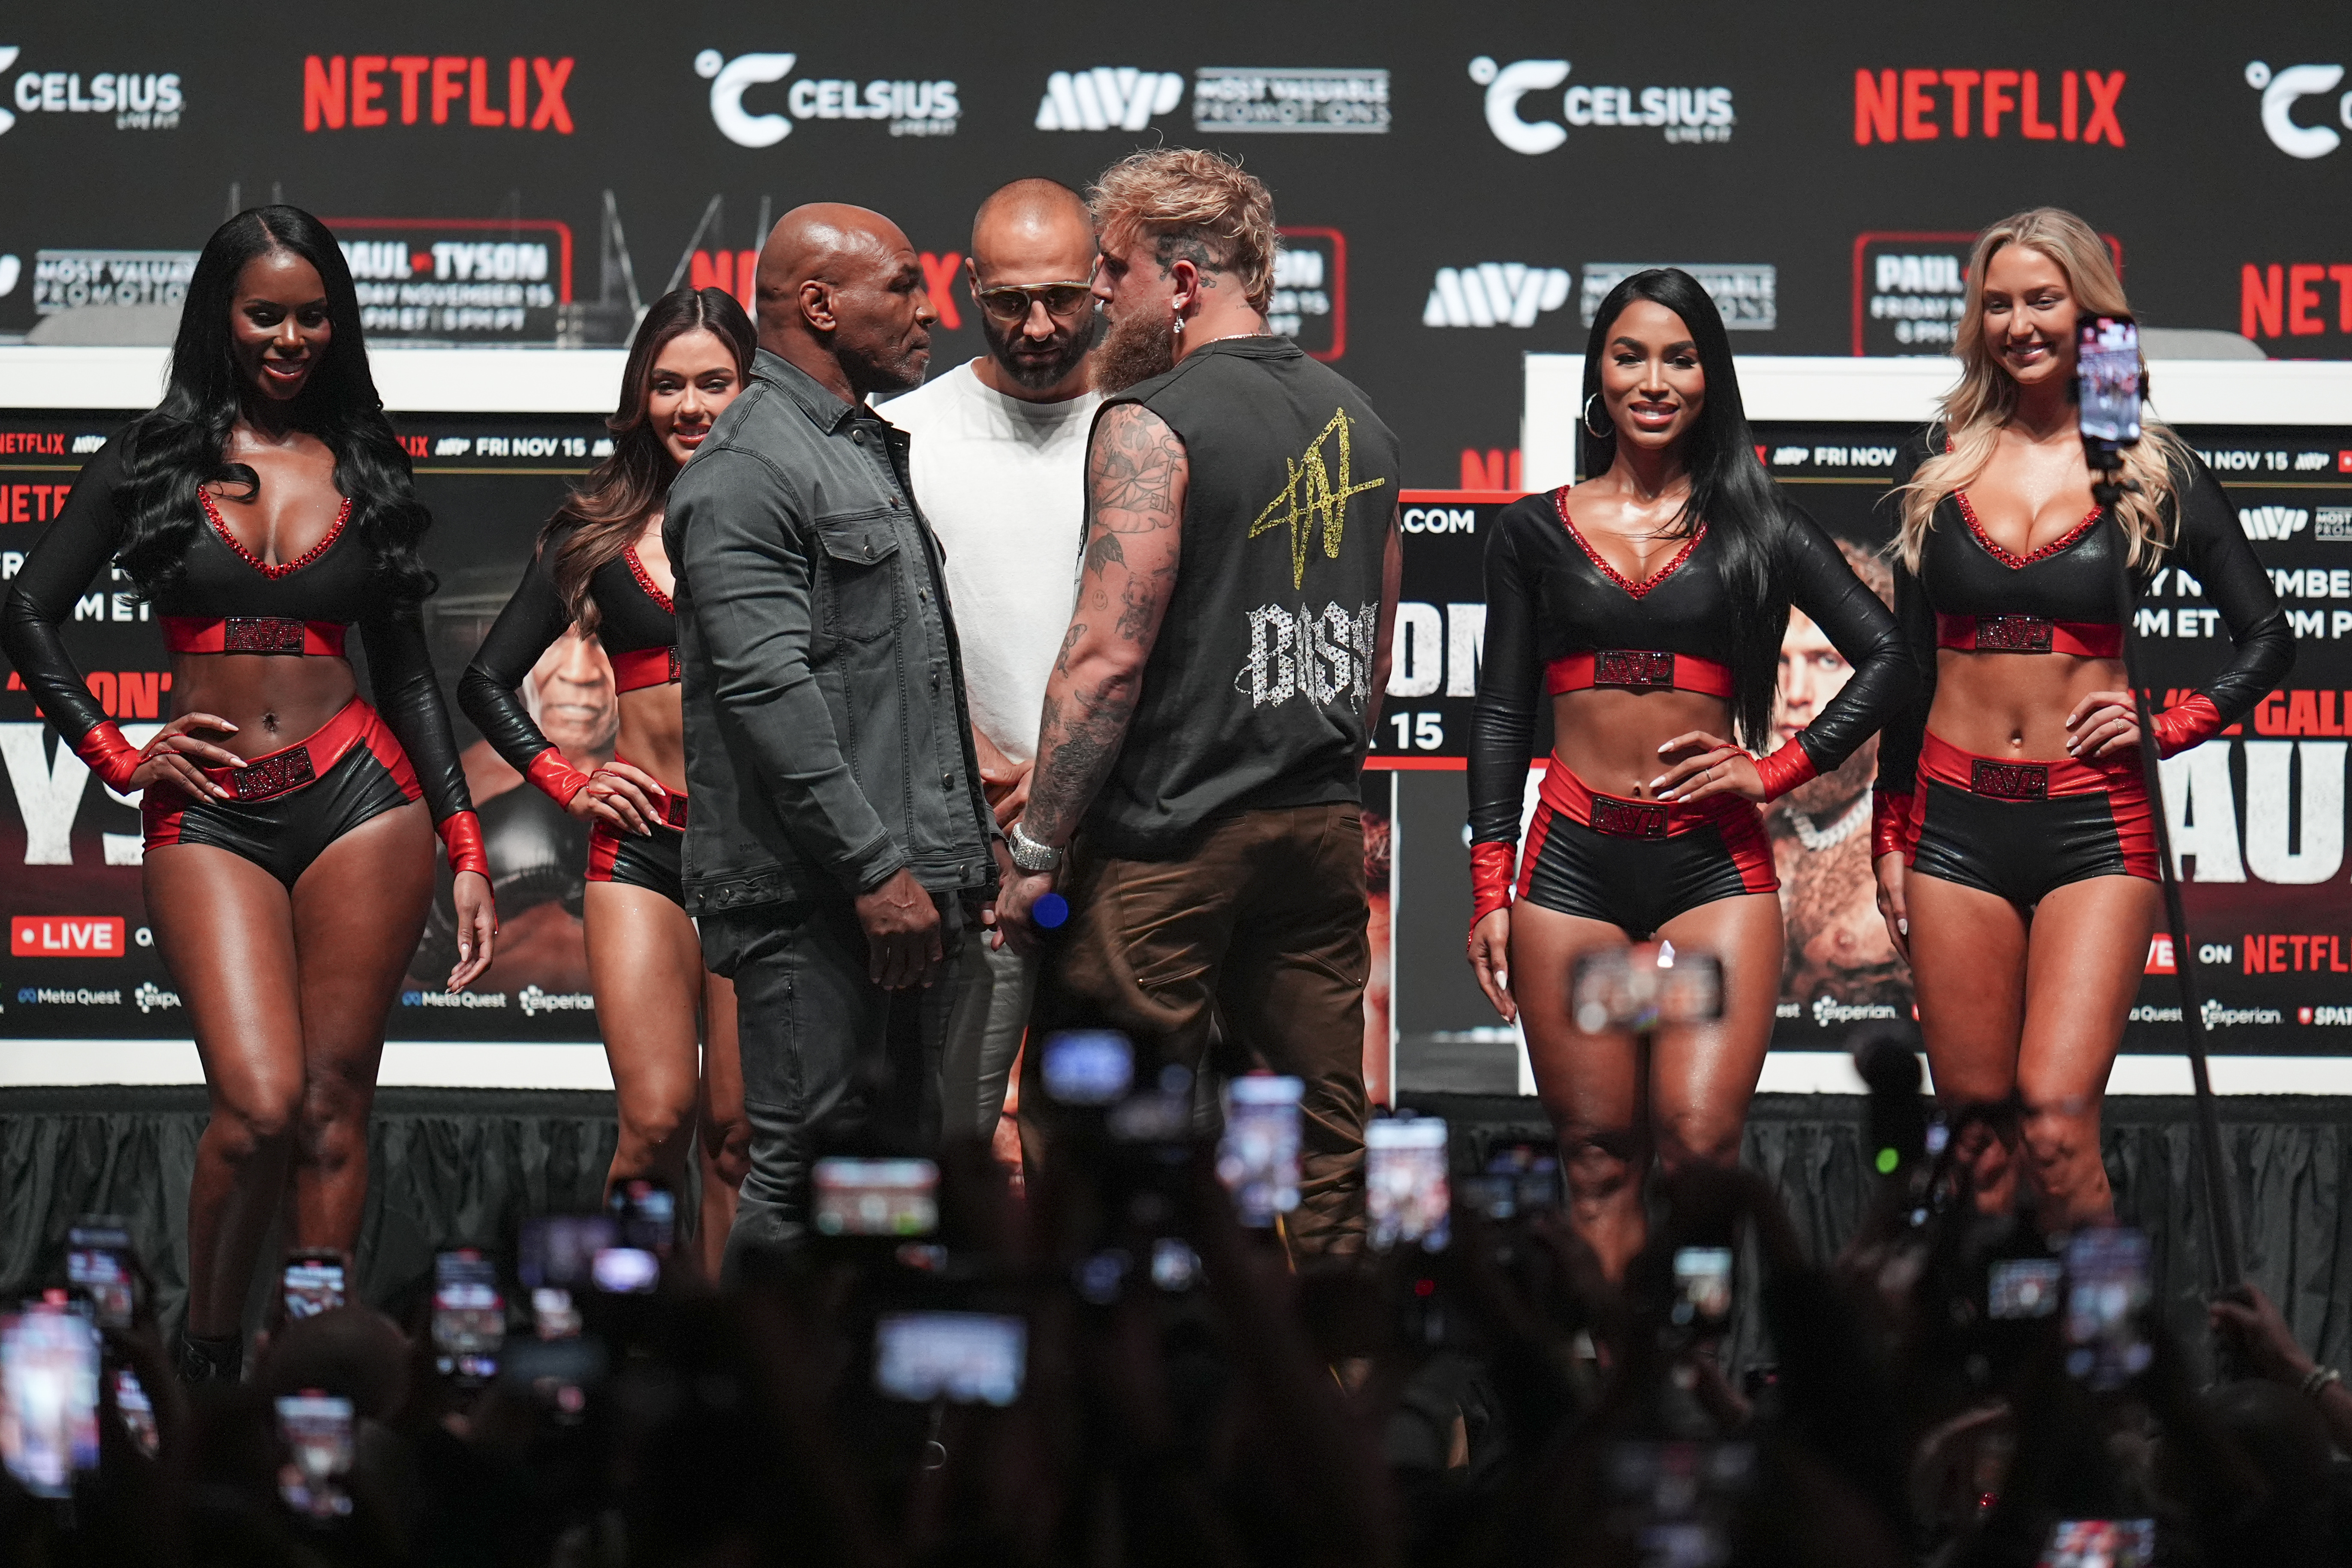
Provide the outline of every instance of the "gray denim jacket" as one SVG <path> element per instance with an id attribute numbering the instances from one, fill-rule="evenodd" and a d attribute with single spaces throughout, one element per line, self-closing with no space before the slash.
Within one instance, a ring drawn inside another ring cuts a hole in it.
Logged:
<path id="1" fill-rule="evenodd" d="M 690 808 L 684 848 L 684 889 L 690 914 L 719 914 L 782 902 L 846 898 L 871 890 L 906 866 L 935 894 L 993 888 L 995 825 L 982 789 L 964 700 L 963 675 L 935 536 L 914 505 L 907 465 L 908 438 L 865 404 L 850 405 L 781 357 L 760 350 L 748 385 L 672 486 L 663 537 L 675 573 Z"/>

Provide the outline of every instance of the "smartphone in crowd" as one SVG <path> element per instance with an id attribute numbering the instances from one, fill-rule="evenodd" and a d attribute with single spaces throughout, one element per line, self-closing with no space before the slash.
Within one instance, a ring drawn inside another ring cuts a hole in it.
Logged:
<path id="1" fill-rule="evenodd" d="M 1113 1104 L 1126 1096 L 1134 1078 L 1133 1047 L 1126 1035 L 1111 1030 L 1064 1030 L 1045 1037 L 1041 1064 L 1046 1093 L 1063 1104 L 1098 1106 Z"/>
<path id="2" fill-rule="evenodd" d="M 1485 1167 L 1476 1174 L 1458 1178 L 1454 1185 L 1457 1203 L 1465 1209 L 1498 1222 L 1560 1206 L 1562 1186 L 1556 1145 L 1524 1142 L 1497 1145 L 1491 1149 Z"/>
<path id="3" fill-rule="evenodd" d="M 2076 385 L 2079 431 L 2085 439 L 2115 447 L 2135 444 L 2141 437 L 2141 405 L 2146 391 L 2137 326 L 2129 317 L 2090 315 L 2078 320 Z"/>
<path id="4" fill-rule="evenodd" d="M 2142 1320 L 2149 1298 L 2148 1240 L 2143 1231 L 2125 1227 L 2087 1228 L 2074 1232 L 2066 1247 L 2064 1326 L 2069 1373 L 2096 1389 L 2115 1389 L 2147 1368 L 2153 1354 Z"/>
<path id="5" fill-rule="evenodd" d="M 824 1237 L 877 1237 L 902 1239 L 930 1236 L 937 1230 L 939 1168 L 935 1162 L 921 1158 L 864 1158 L 837 1156 L 817 1159 L 812 1170 L 813 1228 Z"/>
<path id="6" fill-rule="evenodd" d="M 934 1311 L 884 1313 L 877 1322 L 875 1336 L 875 1382 L 886 1396 L 913 1402 L 947 1401 L 1007 1406 L 1018 1397 L 1025 1376 L 1026 1323 L 1018 1316 L 961 1312 Z"/>
<path id="7" fill-rule="evenodd" d="M 1675 1297 L 1670 1317 L 1676 1326 L 1702 1338 L 1727 1332 L 1732 1310 L 1734 1254 L 1729 1247 L 1687 1246 L 1675 1249 L 1673 1260 Z"/>
<path id="8" fill-rule="evenodd" d="M 1620 1441 L 1609 1444 L 1605 1460 L 1606 1484 L 1615 1504 L 1608 1515 L 1612 1530 L 1634 1546 L 1643 1563 L 1708 1565 L 1729 1563 L 1738 1510 L 1759 1479 L 1755 1446 L 1746 1441 Z"/>
<path id="9" fill-rule="evenodd" d="M 431 1331 L 438 1372 L 468 1386 L 477 1386 L 496 1375 L 506 1334 L 505 1300 L 493 1260 L 474 1249 L 457 1249 L 436 1253 Z"/>
<path id="10" fill-rule="evenodd" d="M 619 1227 L 609 1215 L 536 1215 L 522 1221 L 518 1245 L 518 1275 L 522 1284 L 535 1291 L 546 1286 L 569 1291 L 591 1285 L 595 1255 L 618 1244 Z"/>
<path id="11" fill-rule="evenodd" d="M 618 1244 L 666 1257 L 673 1247 L 676 1225 L 676 1201 L 674 1193 L 665 1181 L 650 1177 L 634 1177 L 614 1183 L 607 1207 L 618 1228 Z"/>
<path id="12" fill-rule="evenodd" d="M 70 1282 L 89 1293 L 100 1327 L 121 1330 L 131 1328 L 136 1309 L 136 1270 L 128 1229 L 118 1220 L 85 1218 L 68 1229 L 68 1270 Z"/>
<path id="13" fill-rule="evenodd" d="M 278 1397 L 275 1402 L 279 1434 L 289 1455 L 279 1472 L 280 1498 L 296 1512 L 323 1522 L 352 1512 L 352 1501 L 341 1482 L 354 1460 L 353 1408 L 350 1399 L 313 1391 Z"/>
<path id="14" fill-rule="evenodd" d="M 1241 1223 L 1258 1229 L 1272 1227 L 1277 1216 L 1296 1209 L 1299 1199 L 1300 1100 L 1304 1084 L 1299 1078 L 1255 1073 L 1232 1079 L 1225 1087 L 1225 1126 L 1216 1159 L 1217 1173 L 1235 1202 Z"/>
<path id="15" fill-rule="evenodd" d="M 543 1285 L 531 1290 L 530 1296 L 535 1338 L 543 1342 L 575 1337 L 583 1332 L 583 1321 L 571 1291 L 565 1287 Z"/>
<path id="16" fill-rule="evenodd" d="M 0 1458 L 9 1474 L 33 1496 L 54 1499 L 69 1497 L 75 1475 L 96 1469 L 99 1454 L 98 1412 L 101 1344 L 92 1320 L 68 1305 L 63 1291 L 48 1291 L 0 1320 Z"/>
<path id="17" fill-rule="evenodd" d="M 2155 1522 L 2153 1519 L 2062 1521 L 2053 1527 L 2052 1533 L 2037 1562 L 2037 1568 L 2147 1568 L 2155 1560 Z"/>
<path id="18" fill-rule="evenodd" d="M 1366 1163 L 1365 1174 L 1369 1245 L 1381 1250 L 1415 1242 L 1427 1251 L 1442 1251 L 1449 1240 L 1452 1201 L 1448 1179 L 1448 1138 L 1446 1123 L 1434 1117 L 1397 1117 L 1374 1120 L 1365 1125 Z"/>
<path id="19" fill-rule="evenodd" d="M 2063 1266 L 2055 1259 L 2028 1258 L 1998 1260 L 1990 1264 L 1988 1282 L 1988 1317 L 1998 1320 L 2038 1319 L 2055 1314 L 2063 1299 Z"/>
<path id="20" fill-rule="evenodd" d="M 126 1431 L 144 1454 L 152 1459 L 160 1452 L 160 1431 L 152 1403 L 135 1372 L 128 1367 L 119 1367 L 112 1374 L 113 1392 L 118 1416 Z"/>
<path id="21" fill-rule="evenodd" d="M 285 1318 L 289 1321 L 310 1317 L 345 1305 L 347 1299 L 347 1264 L 342 1253 L 330 1249 L 306 1249 L 289 1252 L 280 1277 Z"/>

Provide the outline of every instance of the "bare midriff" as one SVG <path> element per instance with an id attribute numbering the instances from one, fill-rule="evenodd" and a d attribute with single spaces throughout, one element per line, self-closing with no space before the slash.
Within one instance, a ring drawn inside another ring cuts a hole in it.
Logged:
<path id="1" fill-rule="evenodd" d="M 1559 693 L 1553 697 L 1555 754 L 1593 791 L 1629 800 L 1654 799 L 1651 784 L 1671 767 L 1658 748 L 1695 730 L 1728 739 L 1729 706 L 1724 699 L 1702 693 L 1670 689 L 1594 688 Z"/>
<path id="2" fill-rule="evenodd" d="M 616 757 L 649 773 L 672 792 L 684 793 L 688 789 L 683 749 L 682 687 L 675 682 L 619 694 L 620 722 L 616 740 Z"/>
<path id="3" fill-rule="evenodd" d="M 2067 719 L 2083 699 L 2094 692 L 2127 690 L 2126 671 L 2120 660 L 2053 653 L 2032 653 L 1944 649 L 1937 652 L 1937 688 L 1926 727 L 1947 744 L 1974 755 L 2023 760 L 2063 760 L 2067 756 Z"/>
<path id="4" fill-rule="evenodd" d="M 198 731 L 198 737 L 213 741 L 241 758 L 251 759 L 297 744 L 320 729 L 358 694 L 352 666 L 342 657 L 184 653 L 173 656 L 171 713 L 175 717 L 191 712 L 213 715 L 237 727 L 234 735 Z"/>

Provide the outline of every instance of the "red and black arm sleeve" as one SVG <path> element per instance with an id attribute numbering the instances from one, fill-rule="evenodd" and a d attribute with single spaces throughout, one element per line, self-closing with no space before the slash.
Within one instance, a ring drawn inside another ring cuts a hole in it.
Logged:
<path id="1" fill-rule="evenodd" d="M 1818 774 L 1833 770 L 1912 703 L 1919 682 L 1915 657 L 1885 603 L 1854 572 L 1831 538 L 1802 511 L 1784 502 L 1781 558 L 1792 604 L 1817 623 L 1853 672 L 1837 695 L 1793 738 Z"/>
<path id="2" fill-rule="evenodd" d="M 1924 586 L 1897 554 L 1892 564 L 1895 595 L 1894 621 L 1911 664 L 1910 695 L 1885 717 L 1882 728 L 1874 795 L 1873 858 L 1906 849 L 1917 765 L 1937 683 L 1937 625 L 1934 608 Z M 1894 487 L 1879 503 L 1899 533 L 1905 486 L 1928 454 L 1941 445 L 1940 426 L 1906 442 L 1898 461 Z"/>
<path id="3" fill-rule="evenodd" d="M 40 710 L 55 725 L 63 739 L 112 788 L 126 789 L 138 757 L 91 694 L 66 646 L 63 629 L 90 583 L 109 571 L 125 528 L 116 498 L 124 475 L 120 441 L 109 443 L 81 471 L 64 508 L 15 575 L 0 614 L 0 643 Z"/>
<path id="4" fill-rule="evenodd" d="M 2229 664 L 2196 695 L 2155 717 L 2154 726 L 2160 756 L 2170 756 L 2210 738 L 2245 716 L 2287 676 L 2294 662 L 2294 640 L 2269 575 L 2244 536 L 2234 507 L 2208 465 L 2189 452 L 2185 472 L 2176 464 L 2176 534 L 2172 559 L 2198 580 L 2230 632 L 2234 650 Z"/>
<path id="5" fill-rule="evenodd" d="M 1523 799 L 1543 686 L 1534 586 L 1520 556 L 1514 514 L 1532 503 L 1523 501 L 1502 512 L 1485 554 L 1486 615 L 1485 640 L 1466 761 L 1475 900 L 1473 924 L 1507 903 L 1521 822 Z M 1533 499 L 1548 506 L 1548 496 Z"/>
<path id="6" fill-rule="evenodd" d="M 569 765 L 532 719 L 519 690 L 539 660 L 567 629 L 571 621 L 546 565 L 544 549 L 530 560 L 522 581 L 503 610 L 459 681 L 457 695 L 461 708 L 503 758 L 561 804 L 567 804 L 588 779 Z"/>
<path id="7" fill-rule="evenodd" d="M 439 832 L 447 847 L 453 870 L 488 873 L 470 796 L 423 628 L 420 607 L 413 601 L 393 605 L 361 623 L 378 711 L 405 752 Z"/>

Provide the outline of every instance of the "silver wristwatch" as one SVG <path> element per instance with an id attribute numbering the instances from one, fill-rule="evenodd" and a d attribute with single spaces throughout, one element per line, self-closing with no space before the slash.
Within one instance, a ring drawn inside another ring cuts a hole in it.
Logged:
<path id="1" fill-rule="evenodd" d="M 1016 867 L 1024 873 L 1040 873 L 1058 870 L 1064 859 L 1064 852 L 1037 842 L 1028 838 L 1017 820 L 1007 831 L 1007 844 L 1010 857 Z"/>

